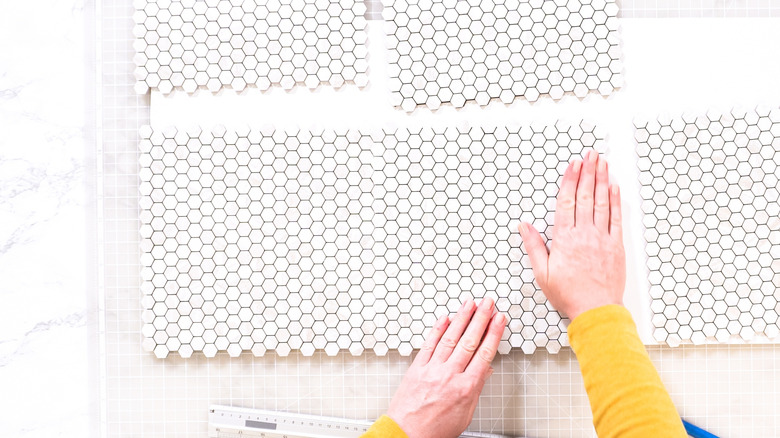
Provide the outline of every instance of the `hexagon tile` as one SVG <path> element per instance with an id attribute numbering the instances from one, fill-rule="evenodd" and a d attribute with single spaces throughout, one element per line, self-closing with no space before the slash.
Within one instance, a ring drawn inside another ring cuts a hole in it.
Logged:
<path id="1" fill-rule="evenodd" d="M 324 82 L 338 88 L 348 81 L 362 87 L 367 84 L 365 6 L 362 0 L 277 0 L 268 2 L 224 0 L 136 0 L 135 29 L 136 90 L 142 94 L 151 89 L 167 94 L 177 88 L 193 94 L 200 87 L 216 92 L 225 87 L 240 91 L 251 85 L 265 91 L 274 85 L 288 90 L 301 83 L 312 89 Z"/>
<path id="2" fill-rule="evenodd" d="M 654 334 L 656 340 L 675 346 L 684 343 L 700 344 L 713 340 L 723 342 L 736 338 L 748 341 L 760 334 L 773 339 L 779 334 L 777 285 L 780 280 L 780 208 L 778 186 L 780 155 L 780 109 L 759 108 L 748 111 L 735 109 L 729 113 L 711 113 L 635 122 L 647 254 L 650 273 Z"/>
<path id="3" fill-rule="evenodd" d="M 595 89 L 604 96 L 622 86 L 622 64 L 618 38 L 617 3 L 612 0 L 510 0 L 497 2 L 446 0 L 385 0 L 384 15 L 389 46 L 391 86 L 394 104 L 410 112 L 420 104 L 436 110 L 443 102 L 462 108 L 468 100 L 484 106 L 493 98 L 509 104 L 520 95 L 533 102 L 544 94 L 558 100 L 566 93 L 572 93 L 581 98 Z"/>
<path id="4" fill-rule="evenodd" d="M 369 349 L 382 356 L 392 349 L 408 356 L 422 344 L 424 334 L 440 315 L 455 313 L 463 299 L 490 296 L 511 319 L 499 351 L 506 354 L 512 346 L 529 353 L 540 347 L 556 353 L 566 343 L 565 321 L 551 308 L 536 285 L 515 229 L 517 220 L 531 221 L 546 233 L 553 210 L 559 177 L 570 159 L 603 142 L 593 126 L 557 124 L 550 126 L 381 131 L 372 133 L 353 131 L 294 132 L 214 129 L 210 131 L 141 130 L 141 211 L 144 347 L 162 358 L 174 350 L 185 358 L 198 351 L 210 357 L 223 350 L 232 356 L 251 350 L 256 356 L 272 350 L 283 356 L 296 349 L 308 356 L 320 349 L 333 356 L 343 349 L 358 355 Z"/>

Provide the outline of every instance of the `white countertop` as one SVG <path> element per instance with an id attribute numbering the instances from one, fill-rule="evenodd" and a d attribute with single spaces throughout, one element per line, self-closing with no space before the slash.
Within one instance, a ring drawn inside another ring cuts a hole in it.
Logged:
<path id="1" fill-rule="evenodd" d="M 84 2 L 80 0 L 46 0 L 41 2 L 5 2 L 0 17 L 0 41 L 4 42 L 0 54 L 0 280 L 0 386 L 4 395 L 0 398 L 0 422 L 4 435 L 20 437 L 57 436 L 88 436 L 90 420 L 90 392 L 97 389 L 88 385 L 87 274 L 86 255 L 85 114 L 85 53 Z"/>

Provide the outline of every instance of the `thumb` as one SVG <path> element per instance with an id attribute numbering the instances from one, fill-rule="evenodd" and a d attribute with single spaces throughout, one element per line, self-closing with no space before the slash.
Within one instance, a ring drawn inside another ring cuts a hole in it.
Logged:
<path id="1" fill-rule="evenodd" d="M 540 233 L 529 223 L 522 222 L 519 226 L 519 231 L 530 260 L 532 269 L 538 283 L 546 280 L 548 271 L 548 260 L 549 254 Z"/>

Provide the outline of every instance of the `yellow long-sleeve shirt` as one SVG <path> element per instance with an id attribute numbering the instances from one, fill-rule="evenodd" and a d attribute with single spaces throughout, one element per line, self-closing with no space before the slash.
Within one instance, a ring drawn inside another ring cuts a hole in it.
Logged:
<path id="1" fill-rule="evenodd" d="M 630 313 L 622 306 L 608 305 L 585 312 L 572 321 L 568 329 L 569 340 L 578 360 L 593 413 L 593 422 L 599 437 L 686 437 L 685 430 L 673 404 L 639 337 Z M 360 438 L 409 438 L 393 420 L 384 415 Z"/>

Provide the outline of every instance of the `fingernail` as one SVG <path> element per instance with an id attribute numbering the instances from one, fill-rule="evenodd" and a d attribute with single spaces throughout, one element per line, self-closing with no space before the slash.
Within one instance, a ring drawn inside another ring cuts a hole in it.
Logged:
<path id="1" fill-rule="evenodd" d="M 443 325 L 448 318 L 448 316 L 446 315 L 444 315 L 440 317 L 435 324 L 437 326 L 439 326 Z"/>
<path id="2" fill-rule="evenodd" d="M 604 172 L 606 171 L 606 167 L 607 165 L 606 160 L 602 159 L 599 159 L 598 164 L 598 168 L 599 172 Z"/>
<path id="3" fill-rule="evenodd" d="M 596 160 L 598 157 L 598 153 L 594 150 L 590 150 L 588 156 L 588 160 L 592 162 Z"/>
<path id="4" fill-rule="evenodd" d="M 577 160 L 573 162 L 573 171 L 576 173 L 580 171 L 582 164 L 583 163 L 579 160 Z"/>
<path id="5" fill-rule="evenodd" d="M 619 193 L 619 186 L 617 185 L 612 185 L 611 190 L 613 195 L 617 196 Z"/>
<path id="6" fill-rule="evenodd" d="M 493 305 L 493 301 L 491 298 L 487 297 L 485 298 L 484 298 L 480 304 L 480 308 L 481 308 L 485 310 L 490 309 L 492 310 Z"/>
<path id="7" fill-rule="evenodd" d="M 470 299 L 466 299 L 463 303 L 461 307 L 461 310 L 470 310 L 473 304 L 473 301 Z"/>
<path id="8" fill-rule="evenodd" d="M 494 318 L 494 324 L 496 324 L 498 326 L 503 326 L 505 323 L 505 316 L 501 313 L 497 313 Z"/>
<path id="9" fill-rule="evenodd" d="M 527 224 L 523 222 L 521 222 L 518 227 L 519 231 L 521 234 L 525 234 L 527 232 L 528 228 L 527 229 Z"/>

